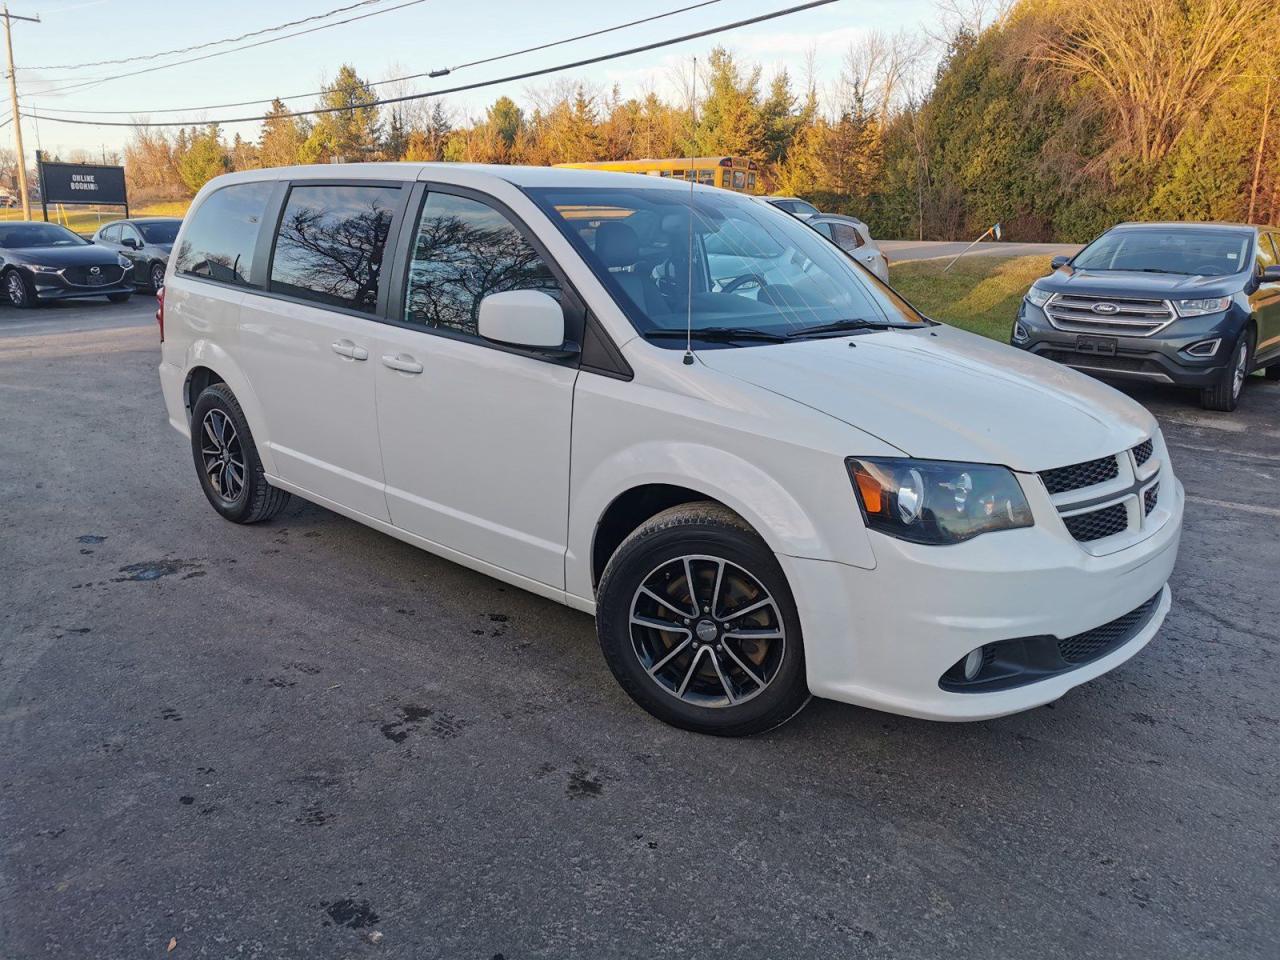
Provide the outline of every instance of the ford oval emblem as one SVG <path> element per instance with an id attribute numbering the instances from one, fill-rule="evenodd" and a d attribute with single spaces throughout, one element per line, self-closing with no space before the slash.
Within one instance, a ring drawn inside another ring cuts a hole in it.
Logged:
<path id="1" fill-rule="evenodd" d="M 1120 309 L 1116 304 L 1108 302 L 1101 302 L 1093 304 L 1092 311 L 1098 314 L 1110 316 L 1119 313 Z"/>

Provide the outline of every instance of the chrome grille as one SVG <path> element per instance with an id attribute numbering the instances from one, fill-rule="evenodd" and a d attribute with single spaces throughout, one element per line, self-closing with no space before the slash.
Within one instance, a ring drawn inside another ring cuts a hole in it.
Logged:
<path id="1" fill-rule="evenodd" d="M 1044 471 L 1039 474 L 1050 494 L 1058 494 L 1098 484 L 1117 478 L 1118 470 L 1116 456 L 1110 456 L 1086 462 Z"/>
<path id="2" fill-rule="evenodd" d="M 64 269 L 63 276 L 68 283 L 79 286 L 97 286 L 114 285 L 122 279 L 124 271 L 119 265 L 113 266 L 104 265 L 99 267 L 71 266 Z M 97 269 L 98 273 L 93 273 L 93 269 Z"/>
<path id="3" fill-rule="evenodd" d="M 1103 509 L 1062 518 L 1068 530 L 1077 541 L 1088 542 L 1104 538 L 1125 531 L 1128 526 L 1128 513 L 1122 501 Z"/>
<path id="4" fill-rule="evenodd" d="M 1148 336 L 1160 330 L 1176 318 L 1169 301 L 1131 298 L 1105 298 L 1055 293 L 1046 304 L 1045 312 L 1051 324 L 1061 331 L 1119 336 Z"/>
<path id="5" fill-rule="evenodd" d="M 1144 628 L 1156 611 L 1162 594 L 1158 593 L 1139 607 L 1104 625 L 1058 641 L 1059 654 L 1065 662 L 1077 665 L 1092 661 L 1128 642 Z"/>
<path id="6" fill-rule="evenodd" d="M 1140 467 L 1144 465 L 1149 460 L 1153 453 L 1153 442 L 1150 438 L 1131 449 L 1136 465 Z"/>

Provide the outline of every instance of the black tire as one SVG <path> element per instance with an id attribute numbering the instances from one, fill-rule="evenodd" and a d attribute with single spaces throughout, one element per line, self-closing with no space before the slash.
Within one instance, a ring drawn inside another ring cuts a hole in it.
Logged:
<path id="1" fill-rule="evenodd" d="M 268 520 L 278 514 L 289 502 L 290 494 L 268 484 L 250 429 L 234 393 L 222 382 L 206 387 L 195 402 L 191 422 L 191 444 L 197 475 L 207 498 L 216 511 L 229 521 L 245 524 Z M 229 457 L 214 456 L 215 461 L 220 460 L 225 469 L 219 470 L 216 464 L 210 468 L 208 449 L 228 449 Z M 232 436 L 224 429 L 228 423 L 234 432 L 234 441 L 221 444 L 214 434 L 221 434 L 224 440 Z M 226 472 L 227 465 L 235 462 L 237 453 L 241 469 Z M 206 429 L 207 417 L 211 425 Z"/>
<path id="2" fill-rule="evenodd" d="M 1265 368 L 1264 375 L 1267 380 L 1274 381 L 1280 381 L 1280 361 Z"/>
<path id="3" fill-rule="evenodd" d="M 107 295 L 107 299 L 112 303 L 122 303 L 127 302 L 131 299 L 132 293 L 130 292 L 121 292 Z"/>
<path id="4" fill-rule="evenodd" d="M 1252 369 L 1254 345 L 1254 333 L 1251 325 L 1242 332 L 1232 347 L 1229 361 L 1222 371 L 1217 381 L 1212 386 L 1201 389 L 1201 404 L 1204 409 L 1223 412 L 1231 412 L 1236 409 L 1245 384 Z M 1243 379 L 1237 379 L 1241 349 L 1245 352 L 1243 360 Z"/>
<path id="5" fill-rule="evenodd" d="M 38 301 L 35 290 L 31 282 L 20 270 L 12 269 L 4 273 L 4 294 L 10 305 L 18 309 L 31 309 L 38 305 Z"/>
<path id="6" fill-rule="evenodd" d="M 618 682 L 634 701 L 658 719 L 686 730 L 722 736 L 747 736 L 781 725 L 800 711 L 809 700 L 800 623 L 790 588 L 773 552 L 741 517 L 717 503 L 699 502 L 674 507 L 653 516 L 627 537 L 608 562 L 597 592 L 597 630 L 604 658 Z M 685 630 L 655 630 L 641 626 L 633 636 L 633 604 L 644 602 L 640 587 L 655 580 L 667 564 L 690 571 L 670 583 L 673 590 L 684 590 L 682 603 L 710 601 L 710 611 Z M 778 633 L 775 648 L 759 640 L 729 640 L 737 631 L 762 625 L 732 621 L 766 593 L 773 603 L 765 612 L 750 615 L 778 621 L 757 631 Z M 641 657 L 655 639 L 667 644 L 650 658 L 655 667 L 670 660 L 668 669 L 687 676 L 681 689 L 701 699 L 692 703 L 651 674 Z M 732 575 L 762 589 L 718 614 L 720 570 L 727 584 Z M 696 629 L 708 623 L 715 632 L 713 641 Z M 718 690 L 724 693 L 722 705 L 707 705 Z M 750 658 L 759 678 L 749 673 L 742 658 Z M 684 568 L 684 558 L 692 556 L 695 569 Z M 693 591 L 679 585 L 695 581 Z M 736 701 L 729 686 L 740 693 Z"/>
<path id="7" fill-rule="evenodd" d="M 165 271 L 165 265 L 159 262 L 151 264 L 149 271 L 149 277 L 150 287 L 153 292 L 157 292 L 164 285 Z"/>

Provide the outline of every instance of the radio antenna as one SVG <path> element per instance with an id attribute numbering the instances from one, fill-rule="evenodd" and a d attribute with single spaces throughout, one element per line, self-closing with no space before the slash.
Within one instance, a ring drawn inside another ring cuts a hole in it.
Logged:
<path id="1" fill-rule="evenodd" d="M 691 347 L 692 331 L 693 255 L 694 188 L 697 177 L 697 173 L 694 155 L 696 151 L 696 96 L 697 62 L 695 55 L 692 59 L 692 75 L 690 109 L 691 117 L 689 166 L 685 174 L 689 180 L 688 226 L 687 237 L 687 258 L 688 270 L 686 296 L 687 305 L 686 316 L 686 352 L 683 358 L 684 365 L 692 365 L 694 361 Z"/>

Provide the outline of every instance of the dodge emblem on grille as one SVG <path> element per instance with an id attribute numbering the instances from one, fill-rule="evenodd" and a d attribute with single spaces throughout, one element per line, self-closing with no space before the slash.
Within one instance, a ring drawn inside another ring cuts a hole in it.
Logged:
<path id="1" fill-rule="evenodd" d="M 1108 302 L 1099 302 L 1092 305 L 1092 311 L 1101 315 L 1114 315 L 1118 313 L 1120 308 L 1116 305 Z"/>

